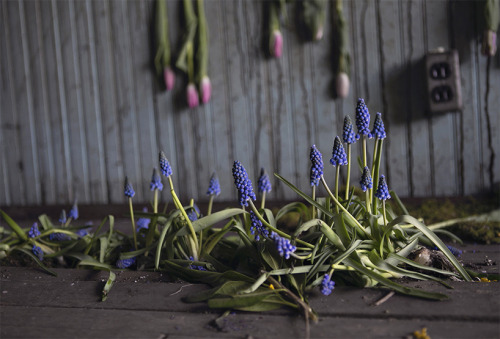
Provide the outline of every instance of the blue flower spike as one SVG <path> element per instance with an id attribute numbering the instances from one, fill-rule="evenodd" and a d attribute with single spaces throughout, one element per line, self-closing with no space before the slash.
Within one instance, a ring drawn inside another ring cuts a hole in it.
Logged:
<path id="1" fill-rule="evenodd" d="M 32 248 L 32 252 L 37 256 L 40 261 L 43 261 L 44 255 L 43 250 L 38 246 L 34 245 Z"/>
<path id="2" fill-rule="evenodd" d="M 128 177 L 125 177 L 124 191 L 124 195 L 129 198 L 130 198 L 134 197 L 135 193 L 135 192 L 131 183 L 129 182 Z"/>
<path id="3" fill-rule="evenodd" d="M 207 191 L 207 195 L 212 196 L 218 196 L 221 192 L 220 183 L 219 185 L 219 180 L 215 172 L 214 172 L 211 177 L 209 182 L 209 186 Z"/>
<path id="4" fill-rule="evenodd" d="M 159 156 L 159 161 L 161 174 L 165 176 L 165 177 L 169 177 L 173 174 L 171 166 L 164 152 L 162 151 L 160 151 Z"/>
<path id="5" fill-rule="evenodd" d="M 384 175 L 381 175 L 379 179 L 378 187 L 376 191 L 375 196 L 379 199 L 384 201 L 391 198 L 391 196 L 389 192 L 385 177 Z"/>
<path id="6" fill-rule="evenodd" d="M 260 176 L 258 180 L 258 192 L 262 194 L 263 193 L 267 193 L 271 192 L 272 188 L 271 184 L 270 179 L 264 168 L 261 168 Z"/>
<path id="7" fill-rule="evenodd" d="M 369 129 L 370 117 L 368 109 L 364 101 L 364 99 L 360 98 L 359 98 L 357 103 L 356 112 L 356 124 L 358 131 L 358 135 L 357 133 L 356 137 L 358 140 L 360 136 L 367 136 L 368 138 L 372 137 Z"/>
<path id="8" fill-rule="evenodd" d="M 116 267 L 122 269 L 128 268 L 134 265 L 136 261 L 136 258 L 134 257 L 126 259 L 118 259 L 116 263 L 115 264 Z"/>
<path id="9" fill-rule="evenodd" d="M 272 232 L 270 236 L 270 238 L 274 240 L 276 244 L 277 251 L 279 252 L 280 256 L 285 257 L 285 259 L 289 259 L 292 253 L 296 252 L 296 246 L 292 245 L 290 241 L 288 239 L 281 237 L 276 233 Z"/>
<path id="10" fill-rule="evenodd" d="M 365 193 L 368 189 L 372 189 L 373 187 L 373 183 L 369 168 L 368 170 L 368 167 L 364 167 L 362 177 L 360 183 L 361 188 Z"/>
<path id="11" fill-rule="evenodd" d="M 255 235 L 255 241 L 259 241 L 261 235 L 266 237 L 270 236 L 268 230 L 264 227 L 262 223 L 255 213 L 252 211 L 250 211 L 250 215 L 251 225 L 250 230 L 252 235 Z"/>
<path id="12" fill-rule="evenodd" d="M 139 218 L 136 225 L 137 227 L 136 231 L 137 233 L 142 229 L 149 229 L 149 225 L 151 221 L 151 219 L 150 218 L 142 217 L 140 218 Z M 142 211 L 144 212 L 148 212 L 148 210 L 145 206 Z"/>
<path id="13" fill-rule="evenodd" d="M 153 191 L 156 189 L 160 191 L 164 190 L 163 189 L 163 185 L 161 181 L 161 177 L 158 172 L 156 168 L 154 168 L 153 171 L 152 178 L 150 184 L 150 190 Z"/>
<path id="14" fill-rule="evenodd" d="M 238 161 L 234 161 L 232 172 L 234 180 L 235 185 L 238 191 L 238 199 L 241 206 L 248 206 L 248 200 L 256 200 L 256 196 L 253 190 L 252 184 L 245 169 L 242 164 Z"/>
<path id="15" fill-rule="evenodd" d="M 68 217 L 69 218 L 71 218 L 73 220 L 77 220 L 79 217 L 79 212 L 78 207 L 76 201 L 75 201 L 72 207 L 69 212 Z"/>
<path id="16" fill-rule="evenodd" d="M 30 229 L 28 233 L 28 237 L 30 238 L 34 238 L 40 236 L 41 234 L 40 230 L 39 232 L 38 224 L 39 223 L 35 222 Z"/>
<path id="17" fill-rule="evenodd" d="M 332 154 L 332 158 L 330 159 L 330 163 L 334 166 L 346 165 L 348 164 L 347 155 L 340 139 L 337 135 L 335 138 Z"/>
<path id="18" fill-rule="evenodd" d="M 331 294 L 334 288 L 335 284 L 335 282 L 331 280 L 331 278 L 329 274 L 325 274 L 321 283 L 321 293 L 326 296 L 327 296 Z"/>
<path id="19" fill-rule="evenodd" d="M 315 145 L 312 145 L 310 152 L 311 167 L 310 174 L 310 185 L 313 186 L 318 186 L 322 175 L 323 175 L 323 171 L 324 167 L 322 158 L 322 154 L 319 151 Z"/>
<path id="20" fill-rule="evenodd" d="M 59 221 L 61 224 L 65 224 L 67 222 L 67 218 L 65 210 L 63 209 L 61 212 L 59 219 Z"/>
<path id="21" fill-rule="evenodd" d="M 351 120 L 349 116 L 344 117 L 343 134 L 343 142 L 347 144 L 352 144 L 356 142 L 356 138 Z"/>
<path id="22" fill-rule="evenodd" d="M 374 122 L 374 126 L 372 132 L 371 131 L 372 136 L 378 139 L 382 140 L 386 138 L 386 134 L 384 124 L 381 115 L 381 113 L 376 113 L 375 121 Z"/>

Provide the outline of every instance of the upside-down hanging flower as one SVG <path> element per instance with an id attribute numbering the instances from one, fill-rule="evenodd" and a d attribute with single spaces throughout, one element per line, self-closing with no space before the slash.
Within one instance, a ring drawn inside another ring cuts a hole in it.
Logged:
<path id="1" fill-rule="evenodd" d="M 384 125 L 383 121 L 381 117 L 381 113 L 376 113 L 375 122 L 374 120 L 374 125 L 373 129 L 371 133 L 372 136 L 378 139 L 384 139 L 386 138 L 386 134 Z"/>
<path id="2" fill-rule="evenodd" d="M 167 177 L 171 176 L 173 172 L 170 164 L 164 152 L 162 151 L 160 151 L 159 156 L 159 162 L 161 174 Z"/>
<path id="3" fill-rule="evenodd" d="M 164 190 L 163 189 L 163 185 L 161 181 L 161 178 L 156 168 L 154 168 L 153 171 L 152 178 L 150 183 L 150 187 L 151 191 L 157 189 L 160 191 Z"/>
<path id="4" fill-rule="evenodd" d="M 357 103 L 356 112 L 356 124 L 358 131 L 358 135 L 357 133 L 356 138 L 358 138 L 365 135 L 369 138 L 371 138 L 371 134 L 369 129 L 370 117 L 368 109 L 364 101 L 364 100 L 365 99 L 359 98 Z"/>
<path id="5" fill-rule="evenodd" d="M 187 87 L 186 94 L 187 92 L 187 98 L 188 106 L 191 108 L 197 107 L 199 104 L 199 98 L 198 93 L 196 87 L 194 83 L 189 83 Z"/>
<path id="6" fill-rule="evenodd" d="M 373 187 L 373 183 L 369 168 L 368 167 L 364 167 L 360 183 L 361 189 L 364 191 L 362 192 L 366 192 L 367 189 L 372 189 Z"/>
<path id="7" fill-rule="evenodd" d="M 265 228 L 260 220 L 257 216 L 253 211 L 250 211 L 250 215 L 251 225 L 250 230 L 252 235 L 255 235 L 255 240 L 258 241 L 260 240 L 260 235 L 267 237 L 269 236 L 269 231 Z"/>
<path id="8" fill-rule="evenodd" d="M 345 116 L 344 120 L 343 129 L 343 142 L 348 144 L 352 144 L 356 142 L 356 139 L 351 120 L 349 116 Z"/>
<path id="9" fill-rule="evenodd" d="M 318 186 L 322 175 L 323 175 L 323 169 L 324 167 L 321 153 L 319 151 L 316 147 L 317 146 L 313 145 L 310 150 L 311 169 L 310 172 L 310 185 L 313 186 Z"/>
<path id="10" fill-rule="evenodd" d="M 260 176 L 258 180 L 258 192 L 260 193 L 264 193 L 264 192 L 268 193 L 271 192 L 272 188 L 269 176 L 267 174 L 263 167 L 261 169 Z"/>
<path id="11" fill-rule="evenodd" d="M 332 154 L 332 158 L 330 159 L 330 163 L 334 166 L 346 165 L 348 164 L 347 155 L 340 139 L 337 135 L 335 138 Z"/>
<path id="12" fill-rule="evenodd" d="M 252 184 L 245 169 L 242 164 L 238 161 L 234 161 L 232 172 L 234 180 L 235 185 L 238 191 L 238 199 L 241 206 L 248 206 L 248 200 L 256 200 L 256 196 L 253 190 Z"/>
<path id="13" fill-rule="evenodd" d="M 212 196 L 218 196 L 221 192 L 221 190 L 218 177 L 217 177 L 216 173 L 213 173 L 210 179 L 209 186 L 207 191 L 207 195 Z"/>
<path id="14" fill-rule="evenodd" d="M 284 237 L 280 237 L 277 233 L 273 232 L 271 232 L 270 239 L 274 240 L 276 244 L 276 248 L 280 255 L 281 256 L 286 258 L 284 259 L 289 259 L 291 254 L 295 252 L 296 250 L 296 246 L 292 245 L 290 241 Z"/>
<path id="15" fill-rule="evenodd" d="M 172 89 L 174 87 L 175 79 L 175 74 L 170 66 L 171 60 L 170 46 L 168 32 L 168 25 L 167 4 L 167 0 L 156 0 L 156 11 L 155 22 L 156 36 L 157 50 L 154 61 L 157 74 L 159 76 L 163 73 L 163 80 L 167 91 Z"/>
<path id="16" fill-rule="evenodd" d="M 40 236 L 41 234 L 40 230 L 39 232 L 38 224 L 36 221 L 31 227 L 28 233 L 28 237 L 30 238 L 34 238 Z"/>
<path id="17" fill-rule="evenodd" d="M 381 200 L 386 200 L 391 198 L 385 178 L 384 174 L 383 176 L 382 174 L 379 179 L 379 182 L 378 187 L 375 194 L 376 197 Z"/>
<path id="18" fill-rule="evenodd" d="M 124 191 L 124 195 L 129 198 L 130 198 L 134 197 L 135 193 L 135 192 L 132 185 L 128 180 L 128 177 L 125 177 Z"/>
<path id="19" fill-rule="evenodd" d="M 212 92 L 212 87 L 210 79 L 208 76 L 204 76 L 201 81 L 200 85 L 201 101 L 204 104 L 208 102 L 210 100 Z"/>
<path id="20" fill-rule="evenodd" d="M 279 59 L 282 55 L 283 47 L 283 36 L 280 30 L 280 25 L 279 18 L 280 12 L 284 11 L 284 1 L 280 0 L 274 0 L 268 2 L 269 10 L 269 51 L 271 56 Z"/>
<path id="21" fill-rule="evenodd" d="M 322 294 L 327 296 L 330 295 L 335 286 L 335 282 L 331 280 L 331 278 L 329 274 L 325 274 L 321 283 L 321 292 Z"/>

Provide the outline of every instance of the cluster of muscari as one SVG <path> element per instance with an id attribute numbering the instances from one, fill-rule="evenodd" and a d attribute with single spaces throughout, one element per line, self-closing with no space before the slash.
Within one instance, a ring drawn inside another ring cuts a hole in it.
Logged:
<path id="1" fill-rule="evenodd" d="M 364 101 L 364 99 L 360 98 L 359 98 L 357 103 L 356 112 L 356 125 L 358 130 L 358 134 L 356 135 L 356 139 L 359 139 L 360 136 L 366 136 L 370 139 L 372 137 L 371 133 L 369 129 L 370 115 L 367 107 Z"/>
<path id="2" fill-rule="evenodd" d="M 221 190 L 218 178 L 216 174 L 214 172 L 211 177 L 209 182 L 209 186 L 207 191 L 207 195 L 212 196 L 216 196 L 220 194 L 221 192 Z"/>
<path id="3" fill-rule="evenodd" d="M 150 190 L 153 191 L 156 189 L 157 189 L 160 191 L 164 190 L 163 189 L 163 185 L 161 181 L 161 178 L 156 168 L 154 168 L 150 185 Z"/>
<path id="4" fill-rule="evenodd" d="M 354 132 L 353 127 L 351 120 L 349 116 L 344 117 L 343 134 L 343 142 L 347 144 L 352 144 L 356 142 L 356 136 Z"/>
<path id="5" fill-rule="evenodd" d="M 160 169 L 161 173 L 166 177 L 167 177 L 171 176 L 173 172 L 170 164 L 164 152 L 162 151 L 160 151 L 159 155 L 159 159 Z"/>
<path id="6" fill-rule="evenodd" d="M 124 195 L 129 198 L 132 198 L 135 194 L 135 192 L 132 185 L 128 180 L 128 177 L 125 177 L 124 191 Z"/>
<path id="7" fill-rule="evenodd" d="M 42 249 L 38 246 L 34 245 L 32 248 L 32 252 L 37 256 L 40 261 L 42 261 L 44 257 L 44 254 Z"/>
<path id="8" fill-rule="evenodd" d="M 241 206 L 248 206 L 248 200 L 256 200 L 256 196 L 253 190 L 252 184 L 245 169 L 242 164 L 238 161 L 234 161 L 232 172 L 234 180 L 235 185 L 238 191 L 238 199 Z"/>
<path id="9" fill-rule="evenodd" d="M 379 179 L 379 182 L 378 187 L 376 191 L 375 196 L 379 199 L 384 201 L 391 198 L 391 196 L 389 192 L 388 187 L 386 183 L 385 176 L 383 175 L 381 175 Z"/>
<path id="10" fill-rule="evenodd" d="M 319 151 L 315 145 L 313 145 L 310 150 L 310 158 L 312 165 L 311 164 L 310 177 L 310 185 L 313 186 L 318 186 L 322 175 L 323 175 L 323 169 L 324 167 L 321 153 Z"/>
<path id="11" fill-rule="evenodd" d="M 372 189 L 373 187 L 373 183 L 369 168 L 366 165 L 363 170 L 362 176 L 360 182 L 361 189 L 365 192 L 369 189 Z"/>
<path id="12" fill-rule="evenodd" d="M 128 268 L 135 264 L 136 262 L 136 257 L 131 257 L 133 258 L 122 259 L 118 259 L 116 263 L 115 264 L 116 267 L 122 269 Z"/>
<path id="13" fill-rule="evenodd" d="M 331 280 L 331 278 L 329 274 L 325 274 L 321 283 L 321 292 L 322 294 L 327 296 L 330 295 L 335 286 L 335 282 Z"/>
<path id="14" fill-rule="evenodd" d="M 296 246 L 292 245 L 290 241 L 290 240 L 280 236 L 276 233 L 275 232 L 271 232 L 271 234 L 269 238 L 275 241 L 277 250 L 279 253 L 281 257 L 285 257 L 285 259 L 289 259 L 291 254 L 295 252 L 296 250 Z"/>
<path id="15" fill-rule="evenodd" d="M 30 238 L 34 238 L 40 236 L 41 234 L 41 232 L 39 230 L 38 224 L 36 221 L 31 227 L 28 233 L 28 237 Z"/>
<path id="16" fill-rule="evenodd" d="M 260 240 L 260 235 L 267 237 L 269 236 L 269 231 L 265 228 L 260 220 L 257 216 L 253 211 L 250 211 L 250 215 L 251 225 L 250 230 L 252 235 L 255 235 L 255 240 L 258 241 Z"/>
<path id="17" fill-rule="evenodd" d="M 260 176 L 258 180 L 258 192 L 262 194 L 262 193 L 267 192 L 265 193 L 271 192 L 272 188 L 269 176 L 267 174 L 264 169 L 263 167 L 261 170 Z"/>
<path id="18" fill-rule="evenodd" d="M 188 269 L 189 268 L 190 269 L 203 271 L 207 271 L 205 267 L 196 265 L 189 265 Z M 190 255 L 189 260 L 194 261 L 194 257 Z"/>
<path id="19" fill-rule="evenodd" d="M 67 241 L 71 240 L 71 238 L 68 234 L 56 232 L 57 233 L 52 233 L 49 235 L 49 239 L 52 241 Z"/>
<path id="20" fill-rule="evenodd" d="M 337 135 L 335 138 L 332 154 L 332 158 L 330 159 L 330 163 L 334 166 L 346 165 L 348 164 L 347 155 L 340 139 Z"/>

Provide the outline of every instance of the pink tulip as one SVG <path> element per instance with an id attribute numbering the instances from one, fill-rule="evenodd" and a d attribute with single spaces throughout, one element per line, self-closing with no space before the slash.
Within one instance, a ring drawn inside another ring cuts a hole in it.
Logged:
<path id="1" fill-rule="evenodd" d="M 203 104 L 207 103 L 210 99 L 212 91 L 211 81 L 210 80 L 208 76 L 204 76 L 201 81 L 200 88 L 201 96 L 201 100 Z"/>
<path id="2" fill-rule="evenodd" d="M 166 88 L 167 91 L 171 90 L 174 86 L 175 80 L 175 74 L 171 68 L 170 67 L 166 67 L 165 69 L 164 67 L 164 80 Z"/>
<path id="3" fill-rule="evenodd" d="M 187 87 L 187 97 L 188 105 L 190 108 L 197 107 L 199 104 L 199 100 L 198 93 L 196 87 L 194 83 L 189 83 Z"/>
<path id="4" fill-rule="evenodd" d="M 277 58 L 280 58 L 282 54 L 283 44 L 283 37 L 280 31 L 276 29 L 273 33 L 272 45 L 272 49 L 271 51 L 273 56 Z"/>

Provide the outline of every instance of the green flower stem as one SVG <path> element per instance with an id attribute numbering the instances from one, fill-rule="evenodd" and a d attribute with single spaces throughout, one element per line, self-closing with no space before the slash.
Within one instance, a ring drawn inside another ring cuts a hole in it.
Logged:
<path id="1" fill-rule="evenodd" d="M 213 204 L 214 195 L 210 195 L 209 201 L 208 204 L 207 212 L 207 216 L 210 215 L 211 215 Z"/>
<path id="2" fill-rule="evenodd" d="M 193 253 L 192 253 L 196 260 L 198 256 L 198 245 L 196 233 L 191 222 L 180 201 L 175 192 L 172 180 L 170 175 L 169 177 L 168 177 L 171 190 L 171 194 L 174 201 L 174 203 L 176 207 L 181 213 L 185 220 L 191 233 L 191 236 L 189 237 L 192 248 Z"/>
<path id="3" fill-rule="evenodd" d="M 315 197 L 316 195 L 316 186 L 312 186 L 312 200 L 316 201 Z M 316 217 L 316 209 L 313 205 L 312 210 L 312 218 L 310 219 L 315 219 Z"/>
<path id="4" fill-rule="evenodd" d="M 365 196 L 367 212 L 370 213 L 371 213 L 371 207 L 370 198 L 372 189 L 367 189 L 365 192 Z"/>
<path id="5" fill-rule="evenodd" d="M 358 229 L 359 232 L 364 235 L 367 236 L 367 234 L 364 228 L 357 220 L 357 219 L 352 216 L 340 203 L 335 197 L 332 193 L 327 184 L 325 180 L 323 175 L 322 174 L 321 179 L 321 180 L 325 188 L 332 199 L 336 204 L 355 224 Z"/>
<path id="6" fill-rule="evenodd" d="M 135 250 L 138 250 L 137 241 L 136 228 L 134 216 L 133 206 L 132 202 L 132 198 L 129 197 L 129 207 L 131 218 L 133 232 L 133 236 L 134 246 Z"/>
<path id="7" fill-rule="evenodd" d="M 367 136 L 363 134 L 362 139 L 363 163 L 363 167 L 367 167 L 367 149 L 366 151 L 367 145 Z"/>
<path id="8" fill-rule="evenodd" d="M 386 207 L 385 200 L 382 200 L 382 207 L 383 213 L 384 227 L 388 226 L 387 225 L 386 212 Z"/>
<path id="9" fill-rule="evenodd" d="M 351 144 L 347 144 L 347 156 L 348 160 L 347 169 L 347 176 L 346 185 L 345 196 L 345 200 L 348 200 L 349 196 L 350 175 L 351 173 Z"/>
<path id="10" fill-rule="evenodd" d="M 264 209 L 265 207 L 266 193 L 265 190 L 262 194 L 261 203 L 261 209 Z"/>
<path id="11" fill-rule="evenodd" d="M 153 213 L 157 214 L 158 212 L 158 190 L 156 187 L 154 190 L 154 198 L 153 209 Z"/>
<path id="12" fill-rule="evenodd" d="M 253 211 L 260 221 L 268 228 L 272 231 L 273 231 L 282 237 L 286 238 L 290 240 L 292 239 L 292 237 L 286 233 L 277 229 L 269 224 L 260 214 L 252 200 L 249 200 L 250 206 Z M 306 242 L 299 239 L 295 239 L 297 243 L 312 249 L 315 247 L 311 244 Z"/>
<path id="13" fill-rule="evenodd" d="M 339 183 L 340 169 L 340 165 L 337 165 L 336 168 L 335 191 L 335 196 L 338 201 L 338 191 Z M 337 204 L 336 209 L 337 213 L 339 213 L 339 209 Z"/>
<path id="14" fill-rule="evenodd" d="M 202 78 L 207 75 L 208 63 L 208 38 L 207 27 L 204 8 L 204 0 L 197 0 L 198 24 L 198 34 L 197 57 L 198 72 L 197 79 L 198 83 L 201 82 Z"/>
<path id="15" fill-rule="evenodd" d="M 372 170 L 373 188 L 371 193 L 372 195 L 373 210 L 375 214 L 377 211 L 377 199 L 373 199 L 373 191 L 377 190 L 379 177 L 380 169 L 380 165 L 382 153 L 383 145 L 383 139 L 376 139 L 375 146 L 376 153 L 374 153 L 374 161 Z"/>

